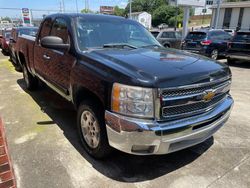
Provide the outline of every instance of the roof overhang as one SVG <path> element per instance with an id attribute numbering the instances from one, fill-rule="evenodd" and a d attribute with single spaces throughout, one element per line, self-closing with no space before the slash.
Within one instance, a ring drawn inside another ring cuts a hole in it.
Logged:
<path id="1" fill-rule="evenodd" d="M 250 1 L 246 1 L 248 2 L 233 2 L 223 3 L 221 4 L 221 8 L 247 8 L 249 7 L 250 9 Z M 217 4 L 214 4 L 211 8 L 211 9 L 215 9 L 217 8 Z"/>

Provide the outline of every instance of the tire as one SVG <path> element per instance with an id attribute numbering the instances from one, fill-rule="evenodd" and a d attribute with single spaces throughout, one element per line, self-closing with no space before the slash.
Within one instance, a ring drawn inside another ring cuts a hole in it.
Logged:
<path id="1" fill-rule="evenodd" d="M 170 45 L 169 44 L 165 44 L 164 47 L 166 48 L 170 48 Z"/>
<path id="2" fill-rule="evenodd" d="M 227 60 L 227 64 L 230 65 L 231 65 L 235 63 L 235 60 L 228 57 Z"/>
<path id="3" fill-rule="evenodd" d="M 211 53 L 211 57 L 212 59 L 217 60 L 219 56 L 219 51 L 216 49 L 214 49 Z"/>
<path id="4" fill-rule="evenodd" d="M 31 91 L 36 89 L 38 86 L 38 79 L 35 77 L 31 75 L 26 66 L 25 64 L 23 67 L 23 76 L 26 86 L 27 89 Z"/>
<path id="5" fill-rule="evenodd" d="M 89 154 L 93 157 L 99 159 L 104 158 L 110 154 L 112 150 L 108 142 L 107 134 L 106 129 L 104 117 L 104 110 L 99 106 L 97 102 L 91 101 L 83 101 L 80 105 L 78 109 L 77 118 L 77 125 L 78 131 L 82 145 L 87 152 Z"/>

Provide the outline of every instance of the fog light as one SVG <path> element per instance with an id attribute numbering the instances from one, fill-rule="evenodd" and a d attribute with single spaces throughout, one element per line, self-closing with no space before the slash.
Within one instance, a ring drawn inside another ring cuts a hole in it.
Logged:
<path id="1" fill-rule="evenodd" d="M 137 154 L 141 153 L 142 154 L 149 153 L 153 153 L 155 149 L 155 146 L 149 145 L 150 146 L 140 145 L 133 145 L 131 151 L 135 153 L 139 153 Z"/>

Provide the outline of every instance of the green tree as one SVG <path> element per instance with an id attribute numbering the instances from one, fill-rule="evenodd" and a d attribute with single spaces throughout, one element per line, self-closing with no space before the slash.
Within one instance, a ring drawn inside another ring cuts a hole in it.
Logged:
<path id="1" fill-rule="evenodd" d="M 2 17 L 1 20 L 3 21 L 7 21 L 11 23 L 12 22 L 10 17 L 5 16 L 7 17 Z"/>
<path id="2" fill-rule="evenodd" d="M 174 26 L 175 24 L 175 20 L 176 10 L 178 11 L 177 20 L 178 24 L 180 22 L 182 22 L 183 16 L 183 10 L 180 8 L 178 8 L 166 5 L 163 5 L 154 10 L 152 16 L 152 20 L 153 26 L 156 26 L 162 23 L 165 23 L 170 26 Z"/>
<path id="3" fill-rule="evenodd" d="M 81 13 L 95 13 L 89 9 L 83 9 L 82 8 Z"/>
<path id="4" fill-rule="evenodd" d="M 125 16 L 125 9 L 120 8 L 117 6 L 115 6 L 114 9 L 114 15 L 119 16 Z"/>

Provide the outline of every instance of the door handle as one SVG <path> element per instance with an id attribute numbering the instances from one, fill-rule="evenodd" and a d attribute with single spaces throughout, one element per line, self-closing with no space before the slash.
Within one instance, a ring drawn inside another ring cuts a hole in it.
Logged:
<path id="1" fill-rule="evenodd" d="M 43 58 L 46 60 L 50 60 L 51 59 L 50 56 L 49 56 L 45 54 L 44 53 Z"/>

